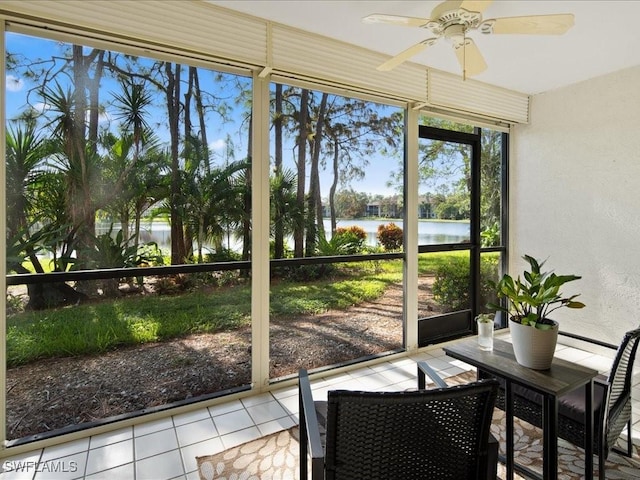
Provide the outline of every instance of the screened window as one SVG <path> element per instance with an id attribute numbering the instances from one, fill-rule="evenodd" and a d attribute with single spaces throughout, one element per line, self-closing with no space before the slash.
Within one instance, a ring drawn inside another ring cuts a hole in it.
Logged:
<path id="1" fill-rule="evenodd" d="M 404 111 L 398 108 L 321 91 L 276 83 L 271 85 L 271 241 L 272 245 L 270 333 L 271 363 L 270 378 L 279 378 L 296 373 L 302 367 L 311 369 L 352 362 L 367 357 L 401 349 L 403 345 L 403 275 L 401 255 L 403 249 L 404 183 Z"/>
<path id="2" fill-rule="evenodd" d="M 9 276 L 7 320 L 7 433 L 10 440 L 22 438 L 197 399 L 251 384 L 250 329 L 251 325 L 249 269 L 251 223 L 249 143 L 251 123 L 252 78 L 191 65 L 12 33 L 6 34 L 8 86 L 6 94 L 7 140 L 7 269 Z"/>

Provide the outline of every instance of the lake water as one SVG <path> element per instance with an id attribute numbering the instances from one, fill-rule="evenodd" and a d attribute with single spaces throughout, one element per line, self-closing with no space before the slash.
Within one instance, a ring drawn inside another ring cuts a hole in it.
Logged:
<path id="1" fill-rule="evenodd" d="M 469 240 L 470 236 L 470 226 L 469 222 L 448 222 L 423 220 L 418 222 L 418 245 L 426 245 L 446 243 L 458 243 Z M 377 245 L 377 230 L 380 225 L 392 223 L 403 229 L 403 222 L 399 220 L 391 222 L 390 221 L 366 220 L 341 220 L 337 222 L 337 227 L 349 227 L 355 225 L 360 226 L 368 233 L 367 244 L 373 246 Z M 325 219 L 324 223 L 326 232 L 330 231 L 330 221 Z"/>
<path id="2" fill-rule="evenodd" d="M 470 222 L 447 222 L 423 220 L 418 222 L 418 244 L 423 245 L 428 245 L 446 243 L 459 243 L 470 239 Z M 165 249 L 170 246 L 170 225 L 162 221 L 154 221 L 153 223 L 143 222 L 141 240 L 144 242 L 155 241 L 161 248 Z M 367 244 L 371 246 L 377 245 L 377 230 L 380 225 L 394 223 L 402 229 L 404 223 L 400 220 L 389 221 L 373 220 L 338 220 L 337 227 L 349 227 L 355 225 L 359 226 L 367 232 Z M 97 226 L 98 233 L 108 232 L 109 225 Z M 330 221 L 326 219 L 324 223 L 325 231 L 330 232 Z M 113 232 L 117 232 L 120 224 L 114 224 Z M 232 248 L 239 245 L 233 245 L 232 239 Z"/>

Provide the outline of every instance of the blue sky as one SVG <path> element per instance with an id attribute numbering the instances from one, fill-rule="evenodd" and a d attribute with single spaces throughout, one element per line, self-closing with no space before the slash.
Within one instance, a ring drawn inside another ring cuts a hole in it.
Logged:
<path id="1" fill-rule="evenodd" d="M 246 134 L 239 133 L 241 123 L 240 112 L 231 112 L 232 123 L 224 124 L 213 113 L 209 114 L 207 134 L 210 148 L 215 158 L 222 163 L 228 156 L 227 139 L 232 141 L 236 159 L 245 157 L 246 151 Z M 388 181 L 390 172 L 399 169 L 399 159 L 375 155 L 367 159 L 369 164 L 366 169 L 365 179 L 351 182 L 350 187 L 355 190 L 375 194 L 392 195 L 398 192 L 386 185 Z M 36 84 L 30 79 L 13 72 L 7 72 L 6 81 L 6 115 L 9 120 L 18 115 L 29 103 L 40 112 L 47 107 L 33 92 L 27 100 L 27 94 Z M 19 34 L 6 33 L 6 48 L 9 53 L 19 54 L 32 60 L 39 59 L 49 59 L 62 53 L 63 43 Z M 162 138 L 168 139 L 168 130 L 166 126 L 166 111 L 159 107 L 153 110 L 157 122 L 150 121 L 158 135 Z M 113 78 L 104 78 L 101 85 L 101 99 L 109 98 L 109 92 L 117 92 L 121 89 Z M 202 91 L 216 91 L 213 75 L 201 74 Z M 330 172 L 322 172 L 321 177 L 322 195 L 327 196 L 331 181 Z M 284 146 L 285 161 L 291 169 L 294 165 L 294 150 L 291 144 Z M 113 110 L 107 109 L 101 116 L 101 126 L 108 125 L 113 119 Z"/>

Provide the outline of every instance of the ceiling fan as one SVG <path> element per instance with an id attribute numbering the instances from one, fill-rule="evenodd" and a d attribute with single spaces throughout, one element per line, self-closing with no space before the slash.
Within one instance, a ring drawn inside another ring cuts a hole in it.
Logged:
<path id="1" fill-rule="evenodd" d="M 476 75 L 484 71 L 487 67 L 485 60 L 473 40 L 467 36 L 468 32 L 478 30 L 484 34 L 518 34 L 541 35 L 561 35 L 574 25 L 574 14 L 559 14 L 510 17 L 483 20 L 482 14 L 493 0 L 448 0 L 434 7 L 429 18 L 410 17 L 382 14 L 372 14 L 363 18 L 363 22 L 374 24 L 388 24 L 428 29 L 434 36 L 410 47 L 377 67 L 378 71 L 389 71 L 435 43 L 443 37 L 452 44 L 463 73 L 463 77 Z"/>

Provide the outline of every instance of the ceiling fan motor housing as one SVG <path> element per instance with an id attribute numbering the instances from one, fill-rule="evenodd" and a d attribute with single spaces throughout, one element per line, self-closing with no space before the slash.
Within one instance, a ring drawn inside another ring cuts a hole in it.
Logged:
<path id="1" fill-rule="evenodd" d="M 478 27 L 482 21 L 482 14 L 478 12 L 469 11 L 463 8 L 458 8 L 462 2 L 458 1 L 440 3 L 432 12 L 430 21 L 423 26 L 430 30 L 434 35 L 441 36 L 450 39 L 458 35 L 460 31 L 464 32 Z"/>

